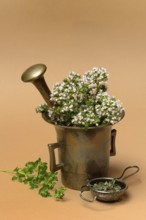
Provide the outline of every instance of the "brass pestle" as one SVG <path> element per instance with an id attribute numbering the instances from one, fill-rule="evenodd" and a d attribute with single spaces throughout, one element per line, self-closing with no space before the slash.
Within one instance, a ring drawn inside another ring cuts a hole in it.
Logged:
<path id="1" fill-rule="evenodd" d="M 33 84 L 38 90 L 41 94 L 44 99 L 50 108 L 51 105 L 52 107 L 52 103 L 50 99 L 51 92 L 47 85 L 43 75 L 44 75 L 44 74 L 47 69 L 46 65 L 42 64 L 37 64 L 33 65 L 26 69 L 23 73 L 21 77 L 21 78 L 23 82 L 29 82 L 33 83 Z"/>

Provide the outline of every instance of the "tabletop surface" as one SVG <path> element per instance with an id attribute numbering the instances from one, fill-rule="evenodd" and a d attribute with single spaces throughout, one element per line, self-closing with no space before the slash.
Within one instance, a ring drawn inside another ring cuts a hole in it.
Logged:
<path id="1" fill-rule="evenodd" d="M 60 82 L 67 76 L 68 72 L 73 71 L 81 74 L 95 66 L 104 66 L 109 73 L 109 93 L 122 101 L 126 114 L 122 121 L 113 127 L 117 130 L 116 145 L 116 156 L 110 157 L 109 175 L 113 177 L 118 177 L 126 166 L 133 165 L 138 165 L 140 168 L 140 172 L 133 176 L 125 179 L 128 189 L 120 201 L 113 203 L 106 203 L 97 201 L 91 202 L 83 201 L 80 197 L 80 191 L 74 190 L 67 188 L 63 201 L 57 201 L 53 198 L 43 198 L 39 196 L 37 190 L 31 190 L 25 185 L 11 180 L 11 175 L 0 172 L 0 219 L 5 220 L 34 220 L 58 219 L 63 220 L 86 219 L 106 219 L 110 220 L 117 217 L 119 220 L 128 219 L 145 219 L 146 215 L 145 209 L 146 205 L 146 168 L 145 164 L 146 152 L 145 126 L 146 122 L 145 118 L 146 106 L 145 100 L 146 94 L 146 83 L 145 68 L 146 46 L 145 42 L 146 36 L 146 3 L 144 0 L 140 1 L 117 1 L 113 0 L 109 1 L 81 0 L 77 1 L 69 1 L 65 0 L 59 1 L 48 0 L 34 1 L 2 1 L 0 3 L 0 25 L 1 29 L 0 40 L 1 67 L 0 94 L 1 105 L 0 110 L 0 170 L 11 170 L 18 166 L 21 167 L 28 161 L 34 161 L 40 157 L 49 164 L 50 159 L 47 144 L 56 142 L 56 135 L 54 127 L 43 120 L 40 115 L 35 112 L 35 108 L 44 101 L 40 94 L 31 83 L 25 83 L 21 81 L 21 75 L 29 66 L 39 63 L 43 63 L 47 66 L 47 70 L 44 76 L 50 90 L 56 82 Z M 58 185 L 62 184 L 59 171 L 59 178 Z M 86 192 L 87 196 L 91 197 L 90 192 Z"/>

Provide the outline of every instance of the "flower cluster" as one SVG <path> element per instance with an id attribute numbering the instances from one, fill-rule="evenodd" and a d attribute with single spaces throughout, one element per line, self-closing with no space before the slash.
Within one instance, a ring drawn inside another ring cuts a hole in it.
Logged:
<path id="1" fill-rule="evenodd" d="M 123 111 L 123 108 L 120 101 L 111 96 L 107 92 L 107 85 L 108 75 L 105 68 L 101 67 L 102 68 L 95 68 L 83 74 L 82 76 L 74 72 L 70 72 L 67 78 L 64 79 L 62 83 L 56 83 L 53 88 L 51 95 L 51 100 L 54 106 L 46 108 L 46 105 L 41 105 L 37 108 L 37 112 L 47 111 L 49 116 L 50 120 L 57 124 L 68 126 L 89 127 L 111 124 L 114 124 L 121 120 L 122 115 Z"/>

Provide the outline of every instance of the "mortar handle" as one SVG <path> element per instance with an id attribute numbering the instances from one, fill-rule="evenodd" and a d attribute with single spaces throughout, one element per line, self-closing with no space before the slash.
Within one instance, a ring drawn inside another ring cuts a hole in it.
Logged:
<path id="1" fill-rule="evenodd" d="M 50 155 L 50 171 L 55 172 L 58 170 L 59 170 L 63 167 L 63 163 L 58 164 L 56 163 L 55 150 L 56 149 L 61 147 L 61 144 L 59 143 L 51 143 L 53 144 L 48 144 L 48 147 Z"/>
<path id="2" fill-rule="evenodd" d="M 132 165 L 134 166 L 130 166 L 126 167 L 120 177 L 116 178 L 117 179 L 122 179 L 123 180 L 137 173 L 138 171 L 139 173 L 140 168 L 136 165 Z M 127 170 L 131 169 L 134 168 L 135 170 L 135 171 L 125 176 L 123 175 L 125 174 Z"/>
<path id="3" fill-rule="evenodd" d="M 111 132 L 111 143 L 110 156 L 115 156 L 116 154 L 116 148 L 115 143 L 117 131 L 116 129 L 112 129 Z"/>

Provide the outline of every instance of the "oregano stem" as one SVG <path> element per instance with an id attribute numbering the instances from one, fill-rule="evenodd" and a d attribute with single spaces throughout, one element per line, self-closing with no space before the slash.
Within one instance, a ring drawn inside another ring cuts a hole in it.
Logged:
<path id="1" fill-rule="evenodd" d="M 16 167 L 14 170 L 0 170 L 0 172 L 7 173 L 13 175 L 12 178 L 13 181 L 17 181 L 28 185 L 30 189 L 34 189 L 38 188 L 38 193 L 43 197 L 52 197 L 52 193 L 55 193 L 54 196 L 56 200 L 61 199 L 63 199 L 64 195 L 65 187 L 61 187 L 57 189 L 54 188 L 58 180 L 57 176 L 57 172 L 55 172 L 47 171 L 47 163 L 41 161 L 40 157 L 39 159 L 33 162 L 34 161 L 31 161 L 27 162 L 23 168 Z"/>
<path id="2" fill-rule="evenodd" d="M 16 173 L 11 170 L 0 170 L 0 172 L 2 172 L 14 175 Z"/>

